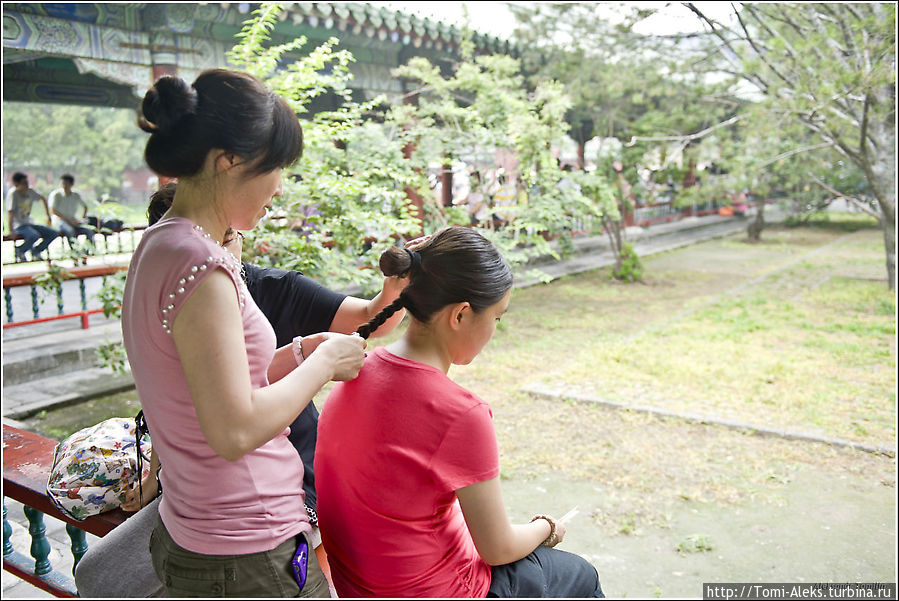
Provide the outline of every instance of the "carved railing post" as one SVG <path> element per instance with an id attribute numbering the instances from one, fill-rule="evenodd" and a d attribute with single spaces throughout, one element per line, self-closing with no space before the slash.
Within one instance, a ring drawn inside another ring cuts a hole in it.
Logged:
<path id="1" fill-rule="evenodd" d="M 45 534 L 46 528 L 43 522 L 43 513 L 28 506 L 24 506 L 24 512 L 29 522 L 29 531 L 32 540 L 30 548 L 30 552 L 35 561 L 34 568 L 35 575 L 44 575 L 52 572 L 52 567 L 49 560 L 50 548 L 49 542 Z"/>
<path id="2" fill-rule="evenodd" d="M 88 545 L 86 541 L 86 533 L 78 527 L 70 524 L 66 524 L 66 530 L 71 540 L 71 549 L 74 560 L 73 569 L 73 574 L 78 563 L 88 549 Z"/>
<path id="3" fill-rule="evenodd" d="M 7 510 L 4 500 L 3 507 L 3 556 L 10 555 L 14 550 L 10 538 L 11 538 L 12 530 L 7 518 Z"/>

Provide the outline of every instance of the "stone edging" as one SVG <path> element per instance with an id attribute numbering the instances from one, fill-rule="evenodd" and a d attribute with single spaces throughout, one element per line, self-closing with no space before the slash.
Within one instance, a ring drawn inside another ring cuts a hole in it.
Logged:
<path id="1" fill-rule="evenodd" d="M 817 442 L 839 447 L 848 448 L 895 458 L 897 450 L 895 446 L 869 445 L 843 439 L 781 429 L 690 413 L 680 413 L 656 407 L 635 405 L 613 401 L 575 392 L 563 392 L 538 385 L 524 386 L 520 390 L 532 396 L 553 400 L 569 400 L 597 405 L 607 408 L 632 411 L 651 414 L 661 417 L 671 417 L 695 423 L 721 426 L 730 429 L 750 432 L 756 435 L 777 437 L 789 440 L 799 440 L 809 442 Z"/>

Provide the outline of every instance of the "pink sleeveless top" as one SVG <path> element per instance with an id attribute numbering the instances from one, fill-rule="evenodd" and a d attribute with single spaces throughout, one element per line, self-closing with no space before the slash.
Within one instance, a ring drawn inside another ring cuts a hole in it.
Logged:
<path id="1" fill-rule="evenodd" d="M 232 278 L 241 310 L 252 389 L 268 385 L 267 370 L 275 351 L 275 333 L 249 294 L 240 274 L 240 262 L 185 218 L 169 218 L 147 229 L 131 260 L 123 299 L 122 318 L 124 342 L 139 396 L 149 427 L 152 442 L 161 464 L 160 478 L 164 492 L 159 508 L 161 518 L 175 543 L 193 552 L 211 555 L 245 554 L 271 550 L 297 533 L 311 530 L 305 510 L 302 487 L 303 465 L 287 437 L 289 429 L 236 461 L 227 461 L 214 452 L 203 437 L 170 327 L 183 304 L 202 280 L 218 268 L 224 271 Z"/>

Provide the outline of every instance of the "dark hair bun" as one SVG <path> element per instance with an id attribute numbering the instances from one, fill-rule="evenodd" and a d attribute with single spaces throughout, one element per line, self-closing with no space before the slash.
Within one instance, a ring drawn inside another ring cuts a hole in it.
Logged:
<path id="1" fill-rule="evenodd" d="M 143 118 L 139 121 L 139 125 L 144 131 L 166 135 L 172 132 L 176 124 L 186 116 L 196 113 L 198 99 L 196 91 L 186 82 L 180 78 L 171 76 L 163 76 L 149 89 L 144 98 L 141 107 Z"/>
<path id="2" fill-rule="evenodd" d="M 382 273 L 386 276 L 401 276 L 408 272 L 411 267 L 411 256 L 404 249 L 394 246 L 389 246 L 381 255 L 379 259 L 379 266 Z"/>

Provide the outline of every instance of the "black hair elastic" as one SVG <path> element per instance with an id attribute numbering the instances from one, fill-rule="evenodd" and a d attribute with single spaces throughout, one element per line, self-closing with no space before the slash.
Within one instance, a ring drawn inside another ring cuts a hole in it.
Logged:
<path id="1" fill-rule="evenodd" d="M 403 249 L 409 256 L 411 261 L 410 272 L 415 269 L 420 268 L 421 264 L 421 255 L 416 251 L 405 248 Z"/>

